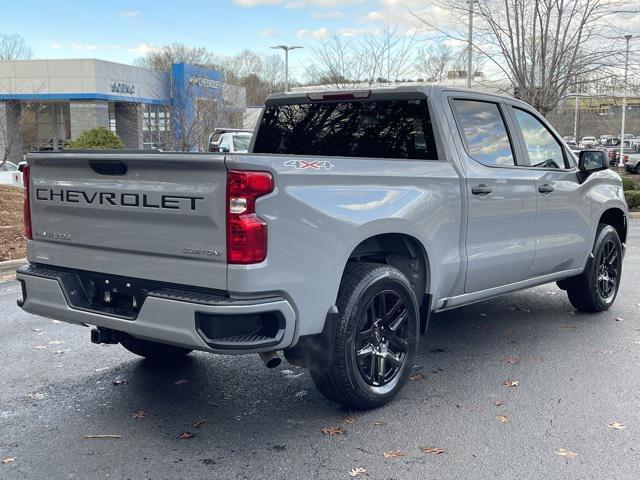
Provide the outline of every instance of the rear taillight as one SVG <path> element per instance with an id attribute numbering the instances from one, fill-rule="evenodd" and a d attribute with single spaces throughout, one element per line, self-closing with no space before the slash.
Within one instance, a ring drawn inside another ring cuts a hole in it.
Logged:
<path id="1" fill-rule="evenodd" d="M 28 239 L 32 239 L 32 230 L 30 208 L 30 165 L 25 165 L 22 170 L 22 174 L 24 190 L 23 211 L 24 232 L 24 236 Z"/>
<path id="2" fill-rule="evenodd" d="M 274 187 L 273 177 L 270 173 L 258 171 L 238 171 L 230 170 L 227 175 L 227 261 L 231 264 L 252 264 L 264 261 L 267 254 L 267 225 L 255 212 L 255 205 L 256 199 L 273 191 Z"/>

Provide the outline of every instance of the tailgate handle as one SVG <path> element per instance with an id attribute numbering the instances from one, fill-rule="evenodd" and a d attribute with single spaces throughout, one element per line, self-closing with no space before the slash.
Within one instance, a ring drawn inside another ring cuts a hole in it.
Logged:
<path id="1" fill-rule="evenodd" d="M 120 161 L 90 161 L 89 163 L 92 169 L 97 173 L 101 175 L 107 175 L 118 176 L 125 175 L 127 171 L 127 165 Z"/>

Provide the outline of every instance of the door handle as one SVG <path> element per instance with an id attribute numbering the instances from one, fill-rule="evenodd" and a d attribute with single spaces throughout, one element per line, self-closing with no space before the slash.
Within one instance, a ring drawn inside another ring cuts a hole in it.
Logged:
<path id="1" fill-rule="evenodd" d="M 554 187 L 548 184 L 544 184 L 537 187 L 539 192 L 544 194 L 551 193 L 554 191 Z"/>
<path id="2" fill-rule="evenodd" d="M 486 184 L 481 184 L 479 185 L 474 187 L 473 186 L 471 190 L 473 195 L 487 195 L 491 193 L 492 193 L 492 188 L 485 185 Z"/>

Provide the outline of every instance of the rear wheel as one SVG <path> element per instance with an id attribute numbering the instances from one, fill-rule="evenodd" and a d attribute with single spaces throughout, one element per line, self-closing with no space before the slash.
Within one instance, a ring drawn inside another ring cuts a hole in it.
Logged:
<path id="1" fill-rule="evenodd" d="M 125 334 L 121 334 L 119 340 L 122 346 L 129 351 L 135 354 L 146 358 L 150 360 L 159 361 L 170 361 L 182 358 L 192 352 L 192 350 L 180 347 L 159 343 L 141 339 Z"/>
<path id="2" fill-rule="evenodd" d="M 311 371 L 311 375 L 318 389 L 329 398 L 353 409 L 369 409 L 379 407 L 394 398 L 406 382 L 415 358 L 419 326 L 419 314 L 417 302 L 409 281 L 402 272 L 388 265 L 367 263 L 356 263 L 347 266 L 342 281 L 338 297 L 339 323 L 336 327 L 333 361 L 329 369 L 322 371 Z"/>
<path id="3" fill-rule="evenodd" d="M 593 258 L 588 262 L 588 266 L 582 274 L 570 280 L 567 286 L 567 292 L 570 302 L 576 309 L 587 312 L 599 312 L 607 310 L 613 305 L 619 288 L 622 270 L 622 245 L 616 230 L 611 225 L 600 224 L 597 232 L 596 239 L 592 252 Z"/>
<path id="4" fill-rule="evenodd" d="M 640 174 L 640 162 L 636 165 L 635 169 L 635 173 L 637 174 Z"/>

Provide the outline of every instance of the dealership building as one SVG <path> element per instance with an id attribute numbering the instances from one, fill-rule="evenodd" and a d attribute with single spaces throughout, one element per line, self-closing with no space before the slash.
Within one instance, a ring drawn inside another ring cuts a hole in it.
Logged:
<path id="1" fill-rule="evenodd" d="M 168 73 L 95 59 L 75 59 L 70 60 L 46 60 L 0 61 L 0 160 L 8 149 L 10 161 L 18 161 L 28 151 L 59 150 L 87 130 L 97 127 L 105 127 L 117 134 L 129 149 L 156 148 L 197 150 L 206 148 L 206 139 L 214 127 L 242 127 L 242 120 L 246 107 L 245 88 L 225 83 L 220 72 L 194 65 L 174 64 Z"/>

